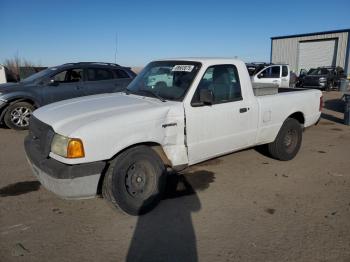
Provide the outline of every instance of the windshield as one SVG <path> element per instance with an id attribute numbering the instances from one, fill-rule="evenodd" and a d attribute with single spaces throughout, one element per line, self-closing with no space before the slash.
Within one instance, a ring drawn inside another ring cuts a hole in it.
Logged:
<path id="1" fill-rule="evenodd" d="M 182 101 L 201 66 L 201 64 L 197 62 L 181 61 L 160 61 L 156 62 L 153 62 L 147 65 L 140 73 L 130 84 L 127 88 L 127 92 L 139 95 L 155 97 L 167 100 L 178 101 Z"/>
<path id="2" fill-rule="evenodd" d="M 52 68 L 48 68 L 32 75 L 20 81 L 23 82 L 30 82 L 35 81 L 50 74 L 56 70 L 58 69 L 55 67 L 50 67 Z"/>

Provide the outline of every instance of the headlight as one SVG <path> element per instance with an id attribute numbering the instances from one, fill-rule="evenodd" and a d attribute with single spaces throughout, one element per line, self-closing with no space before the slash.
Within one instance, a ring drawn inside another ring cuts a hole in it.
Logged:
<path id="1" fill-rule="evenodd" d="M 57 134 L 55 134 L 51 144 L 51 152 L 52 152 L 60 156 L 67 158 L 81 158 L 85 156 L 83 144 L 81 140 L 76 138 L 70 138 Z"/>
<path id="2" fill-rule="evenodd" d="M 319 77 L 319 82 L 326 82 L 328 80 L 326 78 L 322 77 L 320 79 Z"/>

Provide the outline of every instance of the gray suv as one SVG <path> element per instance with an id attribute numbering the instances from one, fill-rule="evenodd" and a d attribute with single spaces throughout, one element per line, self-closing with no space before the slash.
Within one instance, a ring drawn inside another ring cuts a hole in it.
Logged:
<path id="1" fill-rule="evenodd" d="M 116 64 L 93 62 L 82 62 L 78 63 L 70 63 L 55 67 L 51 67 L 37 73 L 25 79 L 18 83 L 4 84 L 0 84 L 0 122 L 5 124 L 10 128 L 18 130 L 23 130 L 28 128 L 29 122 L 29 118 L 34 109 L 44 105 L 58 101 L 82 96 L 123 91 L 126 87 L 136 75 L 130 68 L 120 66 Z"/>

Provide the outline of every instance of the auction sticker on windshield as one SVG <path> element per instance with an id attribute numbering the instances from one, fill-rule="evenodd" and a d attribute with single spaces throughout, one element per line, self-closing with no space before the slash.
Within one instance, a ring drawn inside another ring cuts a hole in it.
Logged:
<path id="1" fill-rule="evenodd" d="M 191 72 L 193 70 L 194 66 L 195 65 L 175 65 L 172 70 L 173 71 L 182 72 L 180 71 L 185 72 Z"/>

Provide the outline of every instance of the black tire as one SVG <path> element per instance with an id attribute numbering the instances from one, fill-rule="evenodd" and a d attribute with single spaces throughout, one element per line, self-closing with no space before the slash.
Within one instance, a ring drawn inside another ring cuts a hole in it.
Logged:
<path id="1" fill-rule="evenodd" d="M 29 118 L 33 111 L 34 111 L 35 107 L 29 103 L 25 102 L 18 102 L 9 106 L 6 110 L 6 112 L 4 116 L 4 122 L 6 125 L 8 127 L 15 130 L 24 130 L 28 129 L 29 125 Z"/>
<path id="2" fill-rule="evenodd" d="M 294 158 L 298 152 L 300 148 L 302 140 L 302 127 L 300 123 L 295 119 L 291 118 L 287 118 L 283 124 L 274 142 L 268 144 L 268 149 L 271 156 L 279 160 L 286 161 L 290 160 Z"/>
<path id="3" fill-rule="evenodd" d="M 327 84 L 326 91 L 328 91 L 328 92 L 333 90 L 334 86 L 334 85 L 333 81 L 331 81 Z"/>
<path id="4" fill-rule="evenodd" d="M 153 209 L 161 200 L 166 184 L 166 169 L 164 164 L 154 150 L 146 146 L 136 146 L 123 152 L 110 162 L 110 165 L 103 181 L 102 194 L 105 199 L 111 202 L 114 206 L 131 215 L 141 215 L 146 213 Z"/>

